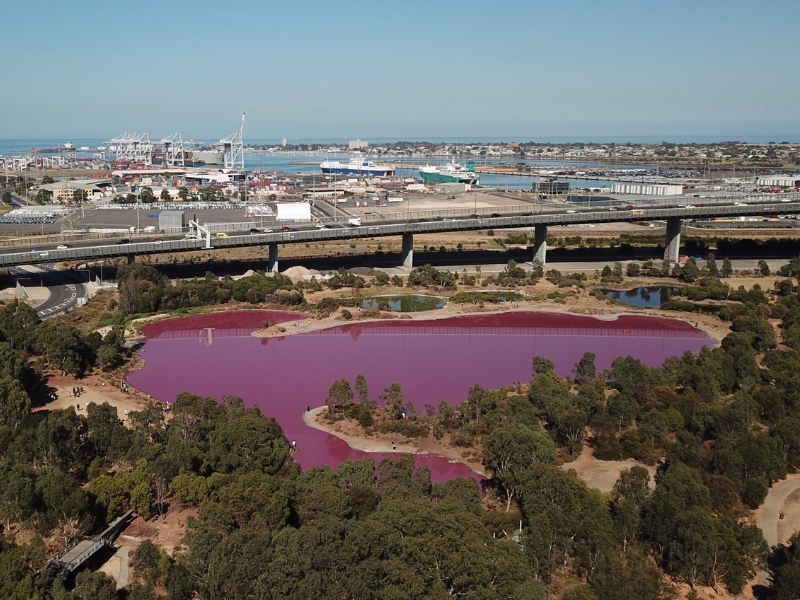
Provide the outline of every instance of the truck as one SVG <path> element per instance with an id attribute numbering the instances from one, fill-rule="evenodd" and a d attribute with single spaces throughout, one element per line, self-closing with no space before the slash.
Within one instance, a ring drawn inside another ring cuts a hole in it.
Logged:
<path id="1" fill-rule="evenodd" d="M 352 227 L 357 227 L 361 225 L 361 219 L 360 217 L 356 217 L 354 218 L 349 218 L 348 221 L 348 225 Z"/>

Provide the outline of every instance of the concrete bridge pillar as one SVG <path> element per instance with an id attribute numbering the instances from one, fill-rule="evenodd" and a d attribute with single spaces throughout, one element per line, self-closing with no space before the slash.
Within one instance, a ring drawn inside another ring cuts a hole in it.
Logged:
<path id="1" fill-rule="evenodd" d="M 278 243 L 272 242 L 268 244 L 268 272 L 274 273 L 278 273 Z"/>
<path id="2" fill-rule="evenodd" d="M 135 254 L 127 254 L 127 264 L 131 264 L 135 262 Z"/>
<path id="3" fill-rule="evenodd" d="M 543 224 L 538 224 L 534 226 L 534 233 L 533 262 L 539 262 L 543 268 L 546 264 L 547 236 L 547 226 Z"/>
<path id="4" fill-rule="evenodd" d="M 401 256 L 402 260 L 402 266 L 408 268 L 409 270 L 413 269 L 413 233 L 404 233 L 402 236 L 402 252 Z"/>
<path id="5" fill-rule="evenodd" d="M 679 259 L 680 243 L 680 236 L 682 223 L 680 219 L 676 217 L 670 217 L 667 219 L 665 249 L 664 254 L 664 260 L 668 261 L 672 263 L 677 263 Z"/>

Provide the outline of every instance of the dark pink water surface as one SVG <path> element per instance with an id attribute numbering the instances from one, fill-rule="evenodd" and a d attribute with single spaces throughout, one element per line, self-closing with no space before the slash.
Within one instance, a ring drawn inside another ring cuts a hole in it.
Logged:
<path id="1" fill-rule="evenodd" d="M 707 334 L 682 321 L 652 317 L 622 316 L 612 322 L 574 315 L 520 312 L 419 321 L 399 320 L 353 324 L 281 338 L 255 338 L 250 335 L 265 320 L 272 324 L 308 318 L 305 314 L 268 311 L 243 311 L 172 319 L 143 327 L 148 340 L 140 352 L 146 366 L 128 376 L 130 383 L 159 400 L 170 403 L 180 391 L 219 398 L 228 395 L 242 396 L 247 406 L 258 405 L 264 414 L 277 418 L 288 440 L 296 440 L 299 451 L 295 457 L 304 469 L 316 465 L 336 466 L 342 461 L 363 459 L 367 454 L 353 450 L 337 438 L 306 426 L 301 417 L 306 408 L 323 405 L 332 380 L 345 377 L 353 384 L 358 373 L 365 374 L 373 399 L 394 380 L 401 384 L 407 398 L 422 412 L 425 404 L 438 405 L 442 399 L 455 405 L 463 400 L 472 384 L 493 388 L 530 380 L 532 356 L 539 355 L 553 360 L 560 375 L 567 375 L 585 352 L 595 352 L 597 369 L 607 369 L 615 357 L 630 355 L 651 366 L 661 365 L 665 358 L 714 345 Z M 417 456 L 417 464 L 431 467 L 434 482 L 473 474 L 466 466 L 438 457 Z"/>

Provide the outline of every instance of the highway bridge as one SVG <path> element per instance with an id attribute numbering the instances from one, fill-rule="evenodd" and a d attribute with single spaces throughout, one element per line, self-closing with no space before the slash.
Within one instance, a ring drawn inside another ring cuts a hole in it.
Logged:
<path id="1" fill-rule="evenodd" d="M 800 214 L 800 194 L 767 195 L 757 201 L 735 202 L 721 198 L 713 204 L 686 206 L 653 204 L 628 210 L 610 206 L 599 207 L 568 203 L 548 206 L 540 211 L 531 211 L 532 205 L 520 206 L 517 212 L 471 214 L 463 218 L 445 218 L 440 216 L 406 221 L 371 221 L 360 226 L 335 226 L 298 228 L 287 231 L 217 237 L 208 232 L 204 238 L 171 240 L 105 245 L 86 245 L 64 249 L 30 250 L 20 251 L 20 248 L 5 247 L 0 255 L 0 268 L 22 265 L 72 261 L 93 261 L 123 257 L 133 262 L 135 255 L 144 255 L 253 246 L 267 246 L 270 271 L 278 272 L 278 245 L 393 236 L 402 236 L 402 263 L 407 268 L 413 268 L 413 235 L 420 234 L 529 227 L 534 229 L 534 243 L 530 260 L 546 264 L 547 227 L 620 222 L 666 221 L 665 260 L 678 261 L 682 221 L 714 218 L 732 219 Z M 692 199 L 677 197 L 670 202 L 685 202 Z"/>

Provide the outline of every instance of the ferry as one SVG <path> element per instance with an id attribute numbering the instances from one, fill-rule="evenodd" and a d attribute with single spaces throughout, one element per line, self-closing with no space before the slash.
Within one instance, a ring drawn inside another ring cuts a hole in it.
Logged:
<path id="1" fill-rule="evenodd" d="M 380 176 L 394 175 L 394 168 L 376 165 L 373 161 L 357 156 L 353 156 L 348 163 L 341 163 L 338 161 L 325 161 L 320 164 L 321 171 L 326 174 L 338 174 Z"/>
<path id="2" fill-rule="evenodd" d="M 419 173 L 423 180 L 427 182 L 442 183 L 452 183 L 479 184 L 479 176 L 475 171 L 475 166 L 473 162 L 468 162 L 464 167 L 459 163 L 452 161 L 444 166 L 428 166 L 420 167 Z"/>

